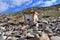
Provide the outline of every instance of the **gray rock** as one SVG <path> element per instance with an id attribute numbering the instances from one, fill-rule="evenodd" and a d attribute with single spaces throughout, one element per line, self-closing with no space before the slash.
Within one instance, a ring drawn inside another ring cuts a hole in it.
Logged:
<path id="1" fill-rule="evenodd" d="M 60 40 L 60 36 L 53 36 L 52 35 L 51 40 Z"/>

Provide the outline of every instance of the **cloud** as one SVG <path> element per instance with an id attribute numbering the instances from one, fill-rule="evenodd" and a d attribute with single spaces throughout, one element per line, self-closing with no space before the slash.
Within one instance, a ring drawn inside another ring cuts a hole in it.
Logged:
<path id="1" fill-rule="evenodd" d="M 25 4 L 28 5 L 32 3 L 34 1 L 30 0 Z"/>
<path id="2" fill-rule="evenodd" d="M 51 2 L 56 2 L 58 0 L 51 0 Z"/>
<path id="3" fill-rule="evenodd" d="M 30 0 L 11 0 L 10 4 L 13 6 L 11 7 L 16 6 L 20 6 L 24 3 L 26 2 L 30 2 Z"/>
<path id="4" fill-rule="evenodd" d="M 8 9 L 9 7 L 9 5 L 3 2 L 0 2 L 0 12 L 2 12 Z"/>
<path id="5" fill-rule="evenodd" d="M 38 4 L 43 4 L 44 8 L 46 6 L 50 6 L 54 4 L 54 3 L 57 4 L 56 1 L 58 0 L 52 0 L 48 1 L 48 0 L 44 2 L 43 0 L 38 0 L 38 1 L 32 4 L 31 6 L 36 6 L 37 5 L 42 6 Z"/>
<path id="6" fill-rule="evenodd" d="M 44 5 L 42 6 L 49 6 L 53 5 L 53 3 L 49 1 L 44 2 Z"/>
<path id="7" fill-rule="evenodd" d="M 33 0 L 0 0 L 1 2 L 5 2 L 10 5 L 10 7 L 20 6 L 25 3 L 28 2 L 28 3 Z"/>
<path id="8" fill-rule="evenodd" d="M 23 3 L 31 1 L 29 0 L 0 0 L 0 12 L 6 11 L 8 8 L 14 8 L 16 6 L 21 6 Z"/>
<path id="9" fill-rule="evenodd" d="M 32 4 L 32 6 L 35 6 L 40 4 L 44 2 L 43 1 L 39 1 L 37 2 Z"/>
<path id="10" fill-rule="evenodd" d="M 52 0 L 50 1 L 45 1 L 43 6 L 50 6 L 54 4 L 55 2 L 55 5 L 57 0 Z"/>

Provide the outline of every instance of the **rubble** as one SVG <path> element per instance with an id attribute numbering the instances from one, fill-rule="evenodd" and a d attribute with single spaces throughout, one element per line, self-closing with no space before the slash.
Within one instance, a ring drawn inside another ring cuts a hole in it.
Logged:
<path id="1" fill-rule="evenodd" d="M 36 23 L 32 22 L 34 21 L 28 22 L 31 24 L 22 23 L 22 24 L 18 22 L 19 23 L 15 24 L 17 22 L 11 22 L 14 24 L 10 25 L 12 24 L 7 21 L 7 22 L 0 23 L 0 39 L 3 40 L 28 40 L 26 39 L 31 40 L 60 40 L 60 19 L 54 18 L 55 19 L 49 18 L 44 18 L 40 20 Z"/>

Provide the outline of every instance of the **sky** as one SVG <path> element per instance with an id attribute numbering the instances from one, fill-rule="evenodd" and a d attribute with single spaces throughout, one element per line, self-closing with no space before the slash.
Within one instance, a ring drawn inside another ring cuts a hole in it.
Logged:
<path id="1" fill-rule="evenodd" d="M 0 13 L 11 12 L 15 12 L 28 8 L 38 6 L 43 7 L 50 6 L 58 4 L 60 4 L 60 0 L 0 0 Z"/>

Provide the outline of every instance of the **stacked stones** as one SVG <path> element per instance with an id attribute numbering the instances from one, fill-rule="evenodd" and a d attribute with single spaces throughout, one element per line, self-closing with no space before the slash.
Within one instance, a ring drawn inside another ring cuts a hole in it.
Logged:
<path id="1" fill-rule="evenodd" d="M 52 18 L 43 18 L 39 20 L 37 23 L 35 23 L 31 21 L 31 22 L 29 22 L 29 24 L 25 24 L 25 23 L 18 23 L 18 25 L 14 23 L 12 24 L 12 23 L 8 23 L 8 22 L 2 22 L 0 23 L 0 38 L 1 40 L 27 40 L 28 39 L 28 40 L 44 40 L 42 39 L 42 35 L 45 35 L 47 37 L 45 38 L 47 40 L 46 38 L 48 38 L 48 40 L 52 39 L 51 40 L 60 40 L 60 18 L 59 17 L 58 18 L 53 18 L 53 17 Z M 49 38 L 48 38 L 49 37 Z"/>

